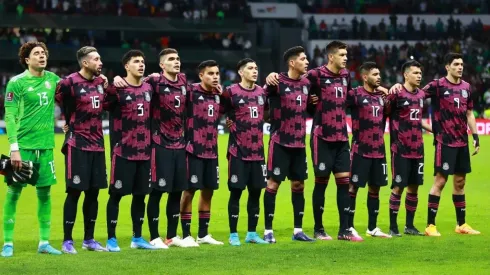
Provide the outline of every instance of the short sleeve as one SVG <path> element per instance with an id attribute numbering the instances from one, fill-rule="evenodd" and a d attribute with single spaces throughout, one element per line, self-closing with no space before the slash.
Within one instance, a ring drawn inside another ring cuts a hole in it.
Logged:
<path id="1" fill-rule="evenodd" d="M 432 97 L 436 96 L 437 92 L 438 86 L 437 80 L 434 80 L 430 82 L 425 86 L 421 89 L 424 91 L 426 99 L 428 97 Z"/>

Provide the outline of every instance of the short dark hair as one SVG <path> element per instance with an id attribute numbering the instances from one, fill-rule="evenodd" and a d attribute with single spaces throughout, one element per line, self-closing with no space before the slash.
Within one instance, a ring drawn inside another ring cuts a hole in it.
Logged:
<path id="1" fill-rule="evenodd" d="M 176 49 L 172 48 L 166 48 L 162 50 L 161 50 L 159 54 L 159 58 L 161 58 L 161 57 L 166 55 L 169 54 L 173 53 L 178 54 L 178 51 Z"/>
<path id="2" fill-rule="evenodd" d="M 49 53 L 47 48 L 45 44 L 42 42 L 38 42 L 30 41 L 32 42 L 27 42 L 22 45 L 19 49 L 18 55 L 19 59 L 19 63 L 25 68 L 26 68 L 27 70 L 28 66 L 25 60 L 27 58 L 29 58 L 31 51 L 36 47 L 40 47 L 44 49 L 47 58 L 48 56 L 49 58 Z"/>
<path id="3" fill-rule="evenodd" d="M 218 63 L 214 60 L 207 60 L 200 63 L 197 68 L 198 73 L 202 72 L 205 68 L 210 67 L 219 67 Z"/>
<path id="4" fill-rule="evenodd" d="M 144 60 L 145 58 L 145 56 L 143 52 L 139 50 L 130 50 L 126 53 L 125 53 L 122 59 L 122 62 L 123 66 L 127 64 L 131 59 L 131 58 L 136 57 L 143 57 Z"/>
<path id="5" fill-rule="evenodd" d="M 335 40 L 326 45 L 325 50 L 327 54 L 330 54 L 334 53 L 340 49 L 347 49 L 347 44 L 343 42 Z"/>
<path id="6" fill-rule="evenodd" d="M 450 65 L 456 59 L 463 59 L 463 55 L 458 53 L 449 53 L 444 56 L 444 64 L 446 65 Z"/>
<path id="7" fill-rule="evenodd" d="M 365 62 L 359 67 L 359 71 L 361 74 L 369 72 L 373 69 L 379 69 L 378 65 L 374 62 L 367 61 L 369 62 Z"/>
<path id="8" fill-rule="evenodd" d="M 253 59 L 249 58 L 245 58 L 238 61 L 236 69 L 237 69 L 238 72 L 239 70 L 248 63 L 256 63 Z"/>
<path id="9" fill-rule="evenodd" d="M 416 67 L 420 68 L 423 66 L 420 63 L 414 60 L 410 60 L 406 62 L 402 65 L 402 73 L 406 72 L 410 67 Z"/>
<path id="10" fill-rule="evenodd" d="M 299 46 L 295 46 L 285 51 L 283 56 L 284 62 L 288 62 L 291 58 L 296 57 L 298 57 L 301 53 L 305 53 L 305 51 L 303 47 Z"/>
<path id="11" fill-rule="evenodd" d="M 76 54 L 77 60 L 81 66 L 81 60 L 89 54 L 93 52 L 97 52 L 97 49 L 95 47 L 89 46 L 84 46 L 78 50 Z"/>

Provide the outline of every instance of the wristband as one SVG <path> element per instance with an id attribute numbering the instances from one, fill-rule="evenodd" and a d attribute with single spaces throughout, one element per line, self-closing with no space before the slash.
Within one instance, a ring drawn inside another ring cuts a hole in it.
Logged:
<path id="1" fill-rule="evenodd" d="M 18 143 L 14 143 L 10 145 L 10 151 L 19 151 L 19 147 Z"/>

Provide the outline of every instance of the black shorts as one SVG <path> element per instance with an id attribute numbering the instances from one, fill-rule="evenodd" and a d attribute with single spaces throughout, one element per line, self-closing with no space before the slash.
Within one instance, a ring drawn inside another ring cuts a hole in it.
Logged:
<path id="1" fill-rule="evenodd" d="M 70 189 L 74 189 L 82 191 L 86 191 L 90 189 L 103 189 L 107 188 L 107 177 L 105 156 L 105 152 L 84 151 L 72 146 L 66 146 L 65 161 L 65 170 L 66 190 Z"/>
<path id="2" fill-rule="evenodd" d="M 444 145 L 440 143 L 435 143 L 435 148 L 434 175 L 435 175 L 439 172 L 445 176 L 457 174 L 467 174 L 471 172 L 470 152 L 468 145 L 463 147 L 451 147 Z"/>
<path id="3" fill-rule="evenodd" d="M 199 158 L 189 153 L 186 153 L 187 159 L 187 169 L 188 189 L 195 190 L 206 189 L 217 190 L 219 187 L 219 172 L 218 159 L 209 159 Z"/>
<path id="4" fill-rule="evenodd" d="M 367 158 L 353 152 L 352 157 L 351 175 L 350 182 L 355 186 L 364 188 L 367 182 L 371 186 L 385 186 L 388 184 L 387 167 L 386 158 Z"/>
<path id="5" fill-rule="evenodd" d="M 127 195 L 131 194 L 136 195 L 145 195 L 149 193 L 150 189 L 150 168 L 151 160 L 130 160 L 114 155 L 113 155 L 111 163 L 111 182 L 109 191 L 109 195 L 113 193 L 123 195 Z"/>
<path id="6" fill-rule="evenodd" d="M 228 185 L 229 189 L 239 189 L 243 190 L 247 187 L 249 189 L 261 189 L 266 187 L 267 179 L 267 169 L 264 161 L 246 161 L 234 156 L 229 155 L 228 160 Z"/>
<path id="7" fill-rule="evenodd" d="M 314 135 L 311 135 L 310 145 L 313 165 L 314 171 L 316 177 L 329 177 L 331 173 L 335 174 L 349 172 L 351 163 L 350 156 L 349 145 L 348 141 L 332 142 L 328 142 L 319 137 L 315 137 Z"/>
<path id="8" fill-rule="evenodd" d="M 177 192 L 187 190 L 188 186 L 187 177 L 186 152 L 185 149 L 169 149 L 155 144 L 152 149 L 151 168 L 151 188 L 163 192 Z"/>
<path id="9" fill-rule="evenodd" d="M 292 148 L 283 146 L 274 142 L 270 142 L 269 145 L 268 161 L 267 166 L 267 178 L 272 178 L 275 182 L 280 183 L 287 178 L 292 181 L 303 181 L 308 178 L 306 154 L 306 148 Z"/>
<path id="10" fill-rule="evenodd" d="M 401 154 L 392 153 L 392 184 L 391 188 L 396 186 L 404 188 L 410 185 L 423 185 L 424 175 L 424 158 L 415 159 L 405 158 L 400 155 Z"/>

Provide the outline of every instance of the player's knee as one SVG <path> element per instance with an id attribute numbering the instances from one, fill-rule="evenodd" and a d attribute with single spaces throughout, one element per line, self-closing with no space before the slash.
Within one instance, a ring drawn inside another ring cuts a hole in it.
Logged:
<path id="1" fill-rule="evenodd" d="M 408 185 L 407 188 L 407 193 L 413 194 L 417 194 L 418 192 L 418 187 L 420 186 L 416 185 Z"/>
<path id="2" fill-rule="evenodd" d="M 278 190 L 280 184 L 271 178 L 270 178 L 267 183 L 267 189 L 273 190 L 276 191 Z"/>
<path id="3" fill-rule="evenodd" d="M 78 199 L 81 195 L 82 191 L 74 189 L 71 189 L 71 188 L 67 190 L 67 193 L 68 197 L 75 199 Z"/>
<path id="4" fill-rule="evenodd" d="M 466 181 L 464 176 L 455 175 L 454 178 L 454 189 L 457 191 L 463 191 L 465 186 L 465 183 Z"/>
<path id="5" fill-rule="evenodd" d="M 349 184 L 349 192 L 352 193 L 357 194 L 359 188 L 356 186 L 352 184 Z"/>
<path id="6" fill-rule="evenodd" d="M 203 200 L 210 201 L 212 199 L 214 192 L 214 190 L 205 188 L 201 190 L 201 196 Z"/>
<path id="7" fill-rule="evenodd" d="M 398 186 L 394 186 L 392 190 L 392 193 L 396 195 L 400 195 L 398 196 L 402 195 L 403 191 L 403 188 L 402 188 Z"/>
<path id="8" fill-rule="evenodd" d="M 304 182 L 302 181 L 291 181 L 291 186 L 292 190 L 303 191 L 304 189 Z"/>
<path id="9" fill-rule="evenodd" d="M 437 173 L 435 177 L 434 186 L 432 186 L 440 191 L 442 191 L 447 181 L 447 177 L 439 173 Z"/>
<path id="10" fill-rule="evenodd" d="M 368 188 L 368 192 L 371 193 L 377 193 L 375 194 L 379 193 L 380 189 L 380 187 L 378 186 L 373 186 L 369 185 Z M 357 193 L 357 189 L 356 187 L 356 191 Z"/>

